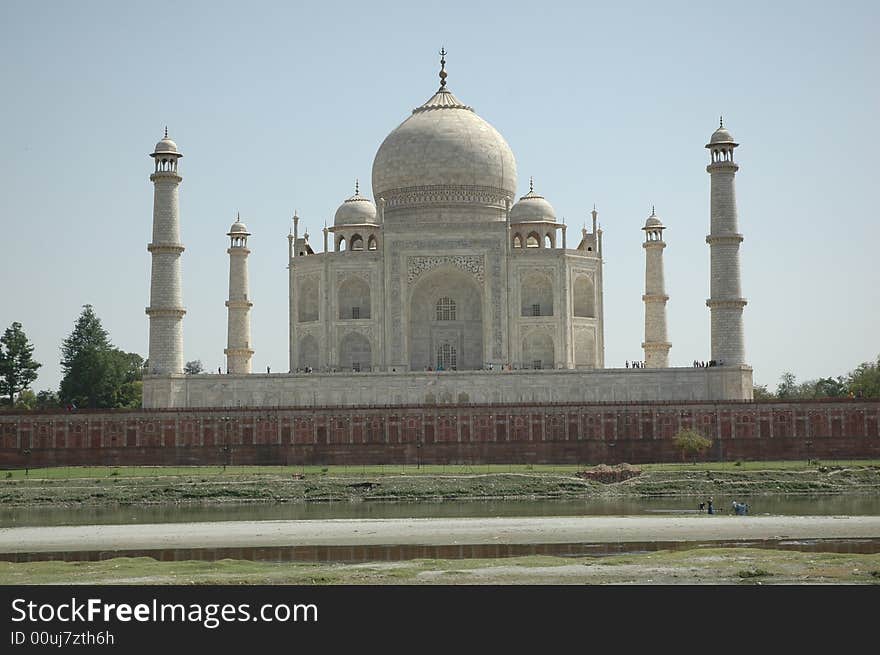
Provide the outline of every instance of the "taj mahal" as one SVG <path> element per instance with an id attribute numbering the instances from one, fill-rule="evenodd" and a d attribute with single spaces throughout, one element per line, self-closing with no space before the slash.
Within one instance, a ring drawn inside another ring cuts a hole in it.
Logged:
<path id="1" fill-rule="evenodd" d="M 250 362 L 258 345 L 251 342 L 247 227 L 238 217 L 229 229 L 228 335 L 225 374 L 184 374 L 182 253 L 178 198 L 182 152 L 166 133 L 152 152 L 154 195 L 150 290 L 148 367 L 143 380 L 143 404 L 145 408 L 326 406 L 721 400 L 752 399 L 752 370 L 745 359 L 739 249 L 744 237 L 739 233 L 735 194 L 735 139 L 721 124 L 708 142 L 710 283 L 708 305 L 712 365 L 707 367 L 670 367 L 663 257 L 665 226 L 653 211 L 641 228 L 645 262 L 643 365 L 638 368 L 604 368 L 603 235 L 594 206 L 591 226 L 572 234 L 530 179 L 521 196 L 515 156 L 502 135 L 448 89 L 445 51 L 441 51 L 440 88 L 388 135 L 378 148 L 372 165 L 372 198 L 358 186 L 336 211 L 332 226 L 323 228 L 320 246 L 299 228 L 300 217 L 294 215 L 288 238 L 289 372 L 253 373 Z"/>

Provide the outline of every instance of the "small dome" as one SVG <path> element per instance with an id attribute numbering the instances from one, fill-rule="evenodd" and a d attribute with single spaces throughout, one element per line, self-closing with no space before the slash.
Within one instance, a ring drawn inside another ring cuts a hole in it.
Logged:
<path id="1" fill-rule="evenodd" d="M 156 144 L 154 154 L 180 154 L 176 143 L 166 136 Z"/>
<path id="2" fill-rule="evenodd" d="M 356 194 L 344 201 L 336 211 L 334 221 L 334 226 L 368 224 L 376 224 L 377 211 L 374 203 L 369 199 L 361 195 L 356 190 Z"/>
<path id="3" fill-rule="evenodd" d="M 542 196 L 534 192 L 533 188 L 530 183 L 530 189 L 529 193 L 521 197 L 519 201 L 511 208 L 510 215 L 510 223 L 516 223 L 542 221 L 556 221 L 556 216 L 555 211 L 551 204 Z"/>
<path id="4" fill-rule="evenodd" d="M 710 139 L 710 145 L 719 144 L 735 144 L 733 137 L 727 129 L 721 126 L 713 133 Z"/>
<path id="5" fill-rule="evenodd" d="M 237 234 L 250 235 L 247 228 L 245 224 L 240 221 L 240 215 L 237 215 L 235 222 L 231 226 L 228 233 L 230 236 Z"/>
<path id="6" fill-rule="evenodd" d="M 646 220 L 645 228 L 661 227 L 663 226 L 661 220 L 653 214 Z"/>

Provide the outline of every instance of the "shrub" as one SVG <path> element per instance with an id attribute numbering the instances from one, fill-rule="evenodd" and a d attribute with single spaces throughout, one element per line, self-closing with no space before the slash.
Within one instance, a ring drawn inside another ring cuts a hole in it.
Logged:
<path id="1" fill-rule="evenodd" d="M 696 462 L 696 457 L 712 445 L 712 441 L 706 438 L 697 431 L 690 429 L 683 429 L 675 436 L 674 441 L 676 447 L 682 451 L 683 458 L 687 455 L 691 455 L 694 465 Z"/>

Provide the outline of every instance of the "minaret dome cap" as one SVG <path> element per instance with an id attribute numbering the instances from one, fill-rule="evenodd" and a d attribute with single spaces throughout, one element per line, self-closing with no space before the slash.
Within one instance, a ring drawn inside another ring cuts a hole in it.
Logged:
<path id="1" fill-rule="evenodd" d="M 709 143 L 706 147 L 711 147 L 717 145 L 722 145 L 727 144 L 737 146 L 731 133 L 721 125 L 712 135 Z"/>
<path id="2" fill-rule="evenodd" d="M 646 221 L 645 225 L 645 229 L 655 228 L 659 227 L 663 227 L 662 221 L 659 218 L 652 214 Z"/>
<path id="3" fill-rule="evenodd" d="M 169 155 L 175 155 L 178 157 L 184 156 L 179 151 L 176 143 L 168 137 L 166 132 L 166 136 L 156 144 L 154 152 L 150 156 Z"/>
<path id="4" fill-rule="evenodd" d="M 239 216 L 237 216 L 236 220 L 231 226 L 228 235 L 242 235 L 249 236 L 250 234 L 245 224 L 242 223 Z"/>

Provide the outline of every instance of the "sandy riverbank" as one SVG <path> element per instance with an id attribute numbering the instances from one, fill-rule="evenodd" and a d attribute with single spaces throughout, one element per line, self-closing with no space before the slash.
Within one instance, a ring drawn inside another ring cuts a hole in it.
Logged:
<path id="1" fill-rule="evenodd" d="M 348 545 L 401 545 L 595 543 L 639 541 L 700 541 L 774 539 L 880 538 L 880 516 L 755 516 L 696 515 L 683 517 L 577 517 L 316 520 L 296 521 L 250 521 L 156 524 L 4 528 L 0 532 L 0 552 L 30 552 L 267 546 Z"/>

